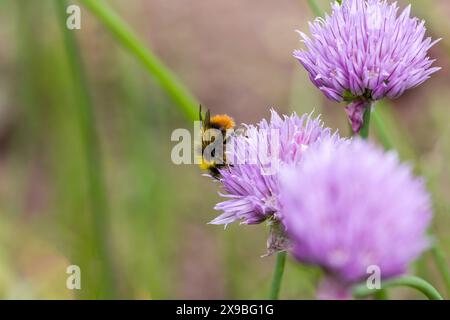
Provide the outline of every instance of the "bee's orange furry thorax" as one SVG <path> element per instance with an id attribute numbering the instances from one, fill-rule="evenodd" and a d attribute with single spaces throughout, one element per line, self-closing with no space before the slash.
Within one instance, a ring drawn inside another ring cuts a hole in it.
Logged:
<path id="1" fill-rule="evenodd" d="M 210 122 L 211 122 L 212 127 L 224 129 L 230 129 L 234 127 L 235 126 L 235 122 L 234 121 L 230 116 L 224 114 L 222 115 L 216 115 L 212 117 L 211 118 Z"/>

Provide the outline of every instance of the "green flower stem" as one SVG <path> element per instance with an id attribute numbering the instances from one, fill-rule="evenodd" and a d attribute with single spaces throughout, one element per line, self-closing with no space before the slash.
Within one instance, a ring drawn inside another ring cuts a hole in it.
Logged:
<path id="1" fill-rule="evenodd" d="M 75 119 L 79 124 L 86 155 L 87 174 L 90 202 L 90 206 L 93 222 L 94 234 L 96 245 L 95 252 L 101 265 L 102 271 L 100 276 L 103 285 L 102 289 L 101 298 L 111 299 L 115 298 L 115 288 L 112 261 L 108 244 L 108 205 L 106 195 L 106 188 L 104 179 L 98 138 L 95 126 L 95 118 L 92 104 L 84 72 L 84 66 L 78 48 L 74 33 L 66 28 L 66 9 L 68 5 L 66 0 L 55 0 L 56 8 L 60 19 L 59 24 L 61 27 L 64 40 L 65 50 L 72 78 L 73 88 L 78 107 L 77 111 L 78 119 Z"/>
<path id="2" fill-rule="evenodd" d="M 372 110 L 372 105 L 369 105 L 366 109 L 364 113 L 363 120 L 363 124 L 360 130 L 359 135 L 360 137 L 364 139 L 368 139 L 369 135 L 370 122 Z"/>
<path id="3" fill-rule="evenodd" d="M 381 290 L 394 287 L 404 286 L 412 288 L 417 290 L 424 294 L 429 300 L 443 300 L 443 299 L 439 292 L 430 284 L 424 280 L 418 277 L 412 276 L 404 276 L 395 279 L 383 282 Z M 374 294 L 377 290 L 372 290 L 367 288 L 366 284 L 356 286 L 353 290 L 353 296 L 356 298 L 363 298 Z"/>
<path id="4" fill-rule="evenodd" d="M 376 107 L 372 112 L 372 116 L 373 122 L 377 136 L 380 142 L 386 150 L 389 150 L 394 149 L 394 145 L 389 137 L 388 130 L 385 125 L 385 123 L 383 115 L 379 112 L 378 111 Z"/>
<path id="5" fill-rule="evenodd" d="M 378 300 L 388 300 L 389 298 L 388 294 L 386 289 L 379 289 L 378 291 L 377 289 L 374 295 L 375 299 Z"/>
<path id="6" fill-rule="evenodd" d="M 286 252 L 285 251 L 277 253 L 276 260 L 276 264 L 275 269 L 273 275 L 271 288 L 270 292 L 269 297 L 272 300 L 278 300 L 281 284 L 282 276 L 283 276 L 286 258 Z"/>
<path id="7" fill-rule="evenodd" d="M 116 38 L 120 42 L 122 46 L 129 50 L 136 58 L 142 62 L 146 70 L 159 82 L 162 87 L 175 102 L 186 117 L 190 120 L 196 120 L 198 117 L 198 108 L 199 104 L 196 98 L 191 93 L 180 81 L 174 73 L 161 62 L 157 56 L 147 47 L 138 38 L 128 26 L 120 17 L 101 0 L 80 0 L 104 25 Z"/>
<path id="8" fill-rule="evenodd" d="M 320 8 L 318 4 L 317 4 L 315 0 L 307 0 L 309 6 L 314 15 L 319 16 L 321 16 L 323 12 Z"/>
<path id="9" fill-rule="evenodd" d="M 437 267 L 443 278 L 447 294 L 448 295 L 450 295 L 450 273 L 448 269 L 447 264 L 446 258 L 443 250 L 439 243 L 435 243 L 433 247 L 431 249 L 431 253 L 435 261 L 435 263 Z"/>

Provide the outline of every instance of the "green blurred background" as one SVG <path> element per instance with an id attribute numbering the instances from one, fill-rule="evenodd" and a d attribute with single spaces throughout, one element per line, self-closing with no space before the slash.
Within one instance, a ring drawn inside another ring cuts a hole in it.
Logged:
<path id="1" fill-rule="evenodd" d="M 82 11 L 82 30 L 71 31 L 76 38 L 83 67 L 74 72 L 64 40 L 65 26 L 58 0 L 0 0 L 0 299 L 36 299 L 109 298 L 143 299 L 204 298 L 267 298 L 274 257 L 263 258 L 268 230 L 265 226 L 230 226 L 226 229 L 205 224 L 218 214 L 212 208 L 219 200 L 217 184 L 204 177 L 195 165 L 175 166 L 171 161 L 171 132 L 178 127 L 193 130 L 193 124 L 185 119 L 169 96 L 135 58 L 126 51 L 93 15 L 79 3 Z M 305 0 L 235 0 L 111 0 L 105 1 L 178 76 L 213 113 L 229 113 L 239 123 L 255 122 L 268 115 L 270 106 L 283 113 L 294 111 L 322 113 L 326 124 L 346 135 L 348 128 L 342 106 L 328 102 L 309 81 L 306 73 L 292 57 L 292 50 L 301 47 L 295 28 L 305 30 L 313 16 Z M 403 159 L 414 163 L 416 170 L 427 178 L 435 203 L 434 231 L 438 236 L 446 254 L 450 254 L 450 177 L 449 76 L 450 50 L 450 3 L 446 0 L 400 0 L 402 7 L 412 2 L 414 14 L 426 20 L 430 36 L 444 39 L 430 51 L 443 69 L 424 85 L 409 92 L 397 101 L 377 106 L 389 119 L 386 124 Z M 288 261 L 281 291 L 281 298 L 313 298 L 320 271 Z M 443 281 L 437 272 L 429 252 L 414 267 L 414 271 L 444 291 Z M 66 269 L 71 263 L 81 267 L 81 290 L 68 290 Z M 410 290 L 393 290 L 393 298 L 421 298 Z M 329 11 L 329 0 L 321 0 L 318 5 Z"/>

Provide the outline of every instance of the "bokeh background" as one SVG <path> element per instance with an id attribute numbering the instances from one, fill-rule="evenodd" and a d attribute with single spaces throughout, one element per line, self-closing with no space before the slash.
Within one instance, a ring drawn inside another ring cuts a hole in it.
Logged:
<path id="1" fill-rule="evenodd" d="M 63 38 L 64 28 L 56 0 L 0 0 L 0 298 L 38 299 L 107 298 L 145 299 L 202 298 L 267 298 L 274 257 L 263 258 L 268 227 L 231 225 L 226 229 L 205 224 L 218 214 L 212 208 L 219 200 L 217 184 L 204 177 L 195 165 L 176 166 L 171 161 L 171 132 L 178 127 L 193 130 L 193 124 L 185 119 L 173 102 L 136 59 L 126 51 L 93 15 L 78 2 L 82 9 L 82 29 L 75 31 L 84 72 L 84 86 L 80 89 L 70 65 Z M 253 123 L 269 115 L 269 106 L 283 113 L 294 111 L 322 113 L 326 124 L 345 135 L 349 132 L 342 106 L 328 102 L 309 81 L 306 73 L 292 57 L 292 50 L 302 46 L 294 29 L 305 29 L 313 16 L 305 0 L 107 0 L 107 4 L 126 21 L 142 41 L 154 51 L 213 113 L 229 113 L 239 122 Z M 426 177 L 435 202 L 434 231 L 438 236 L 446 254 L 450 256 L 450 129 L 449 124 L 450 2 L 446 0 L 400 0 L 401 7 L 411 2 L 414 14 L 426 20 L 430 37 L 443 39 L 430 53 L 443 69 L 422 86 L 410 91 L 400 99 L 377 107 L 390 119 L 386 124 L 403 159 L 412 162 L 418 173 Z M 313 299 L 320 271 L 288 260 L 281 298 Z M 426 253 L 413 267 L 415 273 L 426 278 L 439 289 L 444 290 L 442 279 L 437 272 L 430 253 Z M 66 267 L 72 264 L 80 266 L 82 290 L 66 289 Z M 409 290 L 393 290 L 393 298 L 422 298 Z M 329 11 L 329 0 L 318 0 L 320 7 Z M 91 103 L 84 101 L 78 92 L 88 92 Z M 371 138 L 377 140 L 376 130 L 372 130 Z"/>

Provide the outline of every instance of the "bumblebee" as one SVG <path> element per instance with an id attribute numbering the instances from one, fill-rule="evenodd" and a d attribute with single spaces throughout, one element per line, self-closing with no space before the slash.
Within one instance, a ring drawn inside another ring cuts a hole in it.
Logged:
<path id="1" fill-rule="evenodd" d="M 214 177 L 218 179 L 220 176 L 219 168 L 220 169 L 226 166 L 225 150 L 227 138 L 227 130 L 235 128 L 235 121 L 229 116 L 224 114 L 220 115 L 215 115 L 211 117 L 209 108 L 203 117 L 201 105 L 200 104 L 199 113 L 199 118 L 201 125 L 201 134 L 200 163 L 199 165 L 201 169 L 209 172 Z M 216 161 L 215 147 L 211 153 L 208 152 L 204 153 L 208 146 L 212 146 L 215 140 L 215 136 L 211 134 L 211 129 L 215 129 L 220 131 L 222 135 L 223 146 L 222 150 L 221 161 Z"/>

